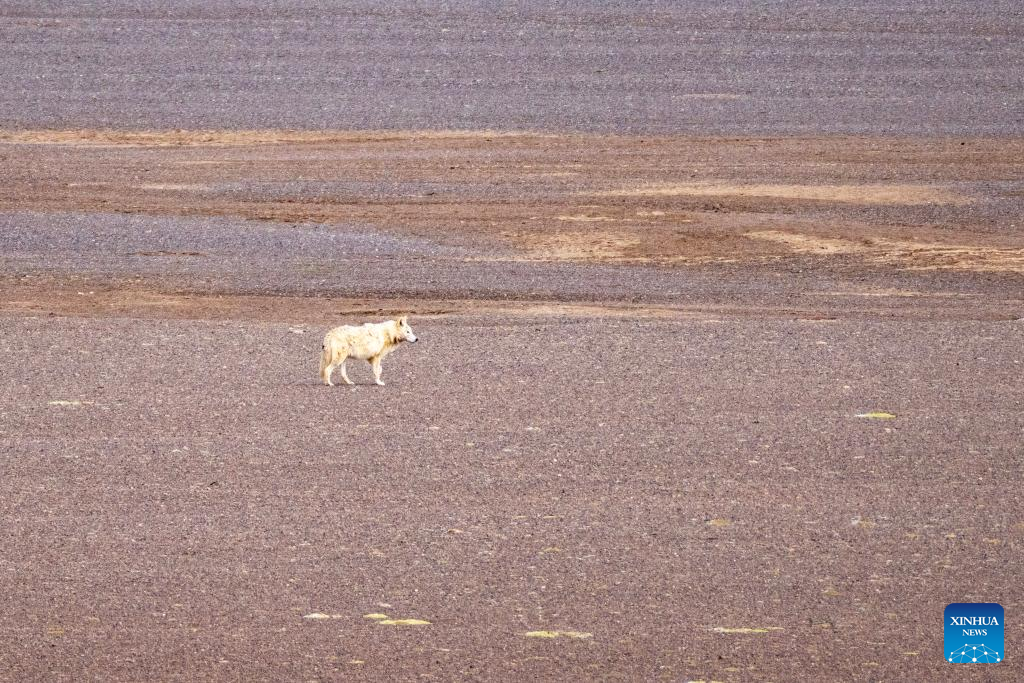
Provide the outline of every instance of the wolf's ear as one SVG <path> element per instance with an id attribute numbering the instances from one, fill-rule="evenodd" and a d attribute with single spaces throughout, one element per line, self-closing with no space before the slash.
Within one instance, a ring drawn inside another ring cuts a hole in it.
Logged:
<path id="1" fill-rule="evenodd" d="M 403 325 L 407 323 L 408 319 L 408 316 L 404 315 L 402 316 L 401 316 L 397 319 L 399 324 Z"/>

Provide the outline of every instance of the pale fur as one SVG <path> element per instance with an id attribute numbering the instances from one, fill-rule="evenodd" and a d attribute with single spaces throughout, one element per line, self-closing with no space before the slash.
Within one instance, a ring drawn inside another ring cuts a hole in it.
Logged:
<path id="1" fill-rule="evenodd" d="M 334 368 L 340 368 L 342 378 L 345 384 L 354 384 L 348 378 L 345 367 L 345 360 L 350 357 L 368 361 L 372 368 L 377 385 L 383 386 L 381 379 L 381 361 L 403 341 L 416 342 L 417 338 L 410 327 L 406 315 L 399 318 L 379 323 L 366 323 L 360 326 L 339 326 L 329 331 L 324 338 L 320 362 L 320 376 L 325 384 L 332 387 L 331 376 Z"/>

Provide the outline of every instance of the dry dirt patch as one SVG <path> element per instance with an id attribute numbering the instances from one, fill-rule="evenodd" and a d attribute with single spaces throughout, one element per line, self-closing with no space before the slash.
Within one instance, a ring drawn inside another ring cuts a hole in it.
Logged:
<path id="1" fill-rule="evenodd" d="M 858 241 L 776 231 L 754 231 L 746 233 L 747 237 L 786 245 L 793 253 L 824 255 L 856 255 L 872 263 L 890 265 L 913 270 L 926 270 L 937 269 L 1024 273 L 1024 249 L 945 244 L 875 238 L 868 238 Z"/>
<path id="2" fill-rule="evenodd" d="M 744 185 L 723 183 L 700 183 L 696 184 L 662 184 L 597 192 L 595 196 L 640 197 L 673 197 L 678 196 L 701 197 L 736 197 L 769 198 L 867 204 L 962 204 L 970 202 L 970 198 L 946 188 L 927 185 L 897 184 L 833 185 L 761 184 Z"/>
<path id="3" fill-rule="evenodd" d="M 542 234 L 531 234 L 525 237 L 524 242 L 529 254 L 534 258 L 549 260 L 583 260 L 614 261 L 631 260 L 630 254 L 639 249 L 641 243 L 638 239 L 622 234 L 595 230 L 584 232 L 560 232 L 546 235 Z"/>
<path id="4" fill-rule="evenodd" d="M 873 255 L 890 248 L 896 256 L 875 263 L 903 265 L 912 249 L 914 266 L 1016 270 L 1021 237 L 1011 224 L 1021 202 L 1010 195 L 1024 172 L 1024 140 L 937 141 L 842 138 L 743 139 L 539 134 L 491 131 L 64 131 L 0 131 L 0 175 L 0 210 L 236 217 L 289 224 L 354 225 L 421 238 L 482 253 L 480 260 L 509 259 L 675 264 L 748 262 L 764 264 L 804 252 Z M 746 233 L 816 233 L 817 227 L 846 241 L 797 245 L 800 237 L 750 239 Z M 922 243 L 896 243 L 896 230 Z M 932 245 L 953 234 L 959 246 Z M 30 154 L 17 144 L 35 144 Z"/>
<path id="5" fill-rule="evenodd" d="M 94 317 L 120 316 L 153 319 L 261 320 L 265 321 L 322 324 L 325 317 L 337 316 L 366 317 L 385 317 L 405 314 L 435 318 L 456 315 L 493 315 L 521 317 L 554 317 L 705 318 L 714 317 L 711 312 L 680 307 L 616 302 L 580 303 L 542 300 L 520 301 L 478 299 L 379 299 L 280 295 L 188 294 L 129 287 L 78 290 L 58 283 L 34 286 L 0 282 L 0 314 L 81 316 Z"/>

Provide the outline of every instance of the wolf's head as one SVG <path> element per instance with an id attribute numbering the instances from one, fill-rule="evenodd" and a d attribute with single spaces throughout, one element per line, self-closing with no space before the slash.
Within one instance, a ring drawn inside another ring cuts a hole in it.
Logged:
<path id="1" fill-rule="evenodd" d="M 395 320 L 397 328 L 399 341 L 417 342 L 418 338 L 413 332 L 408 322 L 408 316 L 403 316 Z"/>

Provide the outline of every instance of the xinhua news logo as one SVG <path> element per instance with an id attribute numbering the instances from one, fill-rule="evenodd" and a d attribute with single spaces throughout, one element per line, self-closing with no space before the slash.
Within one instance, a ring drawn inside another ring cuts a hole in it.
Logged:
<path id="1" fill-rule="evenodd" d="M 999 663 L 1005 658 L 1004 643 L 1004 608 L 996 603 L 951 603 L 944 610 L 944 654 L 947 661 L 953 663 Z"/>

